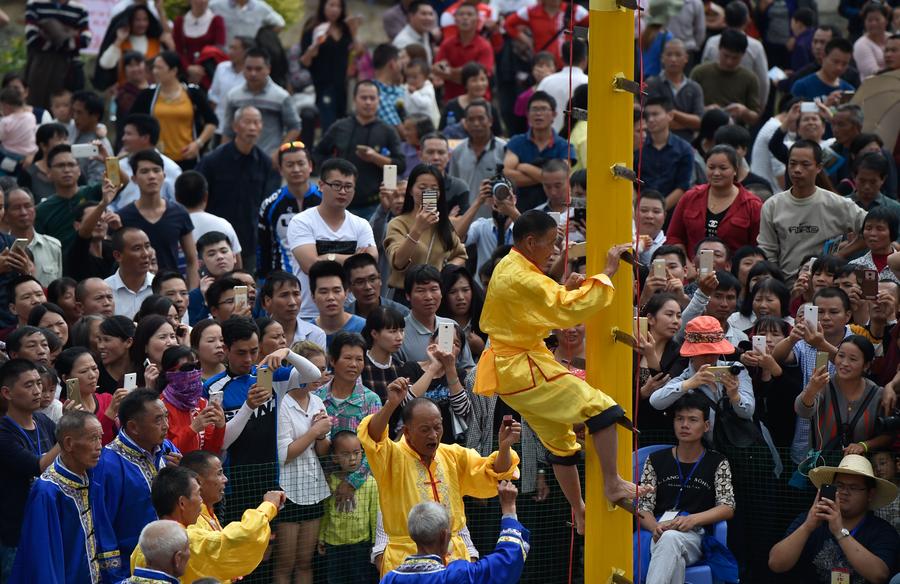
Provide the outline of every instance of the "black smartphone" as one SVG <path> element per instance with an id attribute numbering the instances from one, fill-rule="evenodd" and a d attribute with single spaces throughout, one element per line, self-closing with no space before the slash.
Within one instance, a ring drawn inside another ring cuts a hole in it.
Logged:
<path id="1" fill-rule="evenodd" d="M 836 503 L 836 487 L 831 484 L 823 484 L 820 489 L 820 498 L 828 499 Z"/>

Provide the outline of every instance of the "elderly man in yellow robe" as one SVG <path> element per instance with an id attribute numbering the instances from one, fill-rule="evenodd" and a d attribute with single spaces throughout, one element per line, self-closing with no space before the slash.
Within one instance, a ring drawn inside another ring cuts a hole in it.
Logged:
<path id="1" fill-rule="evenodd" d="M 404 402 L 411 385 L 408 379 L 398 378 L 388 386 L 387 401 L 380 411 L 363 419 L 357 430 L 372 473 L 378 483 L 383 525 L 389 540 L 380 565 L 383 576 L 417 551 L 416 543 L 410 538 L 407 527 L 407 515 L 415 505 L 425 502 L 436 502 L 446 506 L 451 518 L 451 549 L 448 554 L 450 560 L 470 558 L 465 544 L 458 533 L 466 524 L 463 497 L 488 498 L 496 496 L 498 481 L 518 478 L 518 455 L 510 448 L 520 437 L 521 425 L 515 421 L 503 423 L 499 433 L 499 450 L 484 458 L 474 450 L 457 445 L 440 443 L 443 432 L 441 412 L 435 403 L 427 398 L 419 397 L 408 403 L 402 410 L 403 435 L 396 443 L 388 438 L 388 424 L 392 414 Z"/>
<path id="2" fill-rule="evenodd" d="M 576 465 L 580 458 L 580 449 L 572 425 L 585 423 L 600 459 L 606 497 L 613 503 L 625 504 L 640 492 L 636 485 L 619 477 L 616 460 L 617 446 L 615 423 L 627 423 L 624 411 L 612 398 L 582 381 L 556 360 L 543 341 L 551 331 L 575 326 L 609 304 L 615 294 L 610 278 L 617 272 L 620 256 L 631 244 L 614 245 L 609 251 L 604 273 L 589 277 L 574 272 L 562 286 L 541 271 L 554 253 L 557 237 L 557 222 L 543 211 L 530 210 L 522 214 L 513 225 L 513 250 L 497 264 L 490 281 L 480 323 L 481 329 L 489 335 L 489 346 L 483 353 L 477 368 L 474 392 L 487 396 L 496 394 L 526 420 L 550 452 L 549 458 L 560 486 L 573 509 L 577 531 L 583 534 L 585 509 Z"/>
<path id="3" fill-rule="evenodd" d="M 166 467 L 155 477 L 151 488 L 152 500 L 157 515 L 161 518 L 175 521 L 186 527 L 190 550 L 190 557 L 180 582 L 187 584 L 204 577 L 213 577 L 225 583 L 246 576 L 255 570 L 262 560 L 270 539 L 270 524 L 284 504 L 285 496 L 282 491 L 271 491 L 265 494 L 262 502 L 257 508 L 244 510 L 241 520 L 220 527 L 214 514 L 205 509 L 203 491 L 217 490 L 216 498 L 221 499 L 216 484 L 224 491 L 225 477 L 210 481 L 210 475 L 218 476 L 222 468 L 215 456 L 199 451 L 183 458 L 194 468 L 203 467 L 209 470 L 204 475 L 205 484 L 202 490 L 198 473 L 186 466 Z M 143 568 L 148 565 L 139 545 L 131 555 L 131 569 Z"/>

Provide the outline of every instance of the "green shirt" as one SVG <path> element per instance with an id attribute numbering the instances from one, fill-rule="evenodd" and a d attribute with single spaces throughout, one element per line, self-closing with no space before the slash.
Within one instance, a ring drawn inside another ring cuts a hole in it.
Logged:
<path id="1" fill-rule="evenodd" d="M 732 103 L 739 103 L 756 112 L 760 112 L 762 107 L 759 101 L 758 78 L 750 70 L 740 67 L 733 71 L 726 71 L 721 69 L 716 62 L 706 62 L 694 68 L 690 77 L 699 84 L 703 90 L 704 103 L 706 106 L 717 105 L 723 108 Z"/>
<path id="2" fill-rule="evenodd" d="M 72 198 L 64 198 L 55 194 L 42 201 L 36 208 L 35 230 L 40 233 L 54 237 L 61 242 L 63 253 L 63 257 L 67 257 L 69 251 L 74 242 L 76 234 L 73 224 L 75 219 L 75 211 L 79 204 L 85 201 L 100 201 L 102 196 L 101 184 L 80 187 Z"/>
<path id="3" fill-rule="evenodd" d="M 378 488 L 374 478 L 370 474 L 365 482 L 355 491 L 356 508 L 351 512 L 339 512 L 335 509 L 334 496 L 330 497 L 324 501 L 324 515 L 320 523 L 318 540 L 330 545 L 346 545 L 365 542 L 374 542 L 377 522 L 377 516 L 379 500 Z M 333 474 L 328 477 L 328 482 L 332 492 L 338 487 L 342 480 L 340 476 Z"/>

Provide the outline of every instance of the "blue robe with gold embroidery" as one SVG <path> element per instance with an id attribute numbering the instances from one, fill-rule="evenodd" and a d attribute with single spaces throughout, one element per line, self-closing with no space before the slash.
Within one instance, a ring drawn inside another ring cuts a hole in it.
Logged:
<path id="1" fill-rule="evenodd" d="M 151 484 L 159 470 L 166 465 L 165 455 L 179 450 L 168 440 L 164 440 L 163 444 L 151 453 L 144 450 L 135 444 L 124 431 L 120 431 L 117 437 L 104 448 L 95 472 L 105 491 L 105 505 L 118 541 L 118 549 L 127 562 L 137 544 L 141 530 L 149 523 L 157 519 L 151 500 Z"/>
<path id="2" fill-rule="evenodd" d="M 71 472 L 57 459 L 33 484 L 26 506 L 21 538 L 10 579 L 10 584 L 113 584 L 128 575 L 128 563 L 123 563 L 117 548 L 117 541 L 103 503 L 104 492 L 101 484 L 97 482 L 95 473 L 89 470 L 86 479 Z"/>
<path id="3" fill-rule="evenodd" d="M 474 563 L 464 560 L 453 561 L 445 566 L 439 556 L 410 556 L 399 566 L 385 575 L 380 584 L 514 584 L 519 582 L 529 547 L 529 531 L 511 516 L 504 516 L 501 522 L 501 531 L 494 552 Z"/>

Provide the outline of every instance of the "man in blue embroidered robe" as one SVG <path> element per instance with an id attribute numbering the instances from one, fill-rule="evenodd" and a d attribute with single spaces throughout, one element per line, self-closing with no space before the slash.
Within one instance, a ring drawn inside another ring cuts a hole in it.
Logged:
<path id="1" fill-rule="evenodd" d="M 102 448 L 102 427 L 95 415 L 81 411 L 70 411 L 58 421 L 56 432 L 62 452 L 33 485 L 26 506 L 24 523 L 10 582 L 22 584 L 113 584 L 128 574 L 128 561 L 123 562 L 117 547 L 117 541 L 103 503 L 104 492 L 94 469 L 100 457 Z"/>
<path id="2" fill-rule="evenodd" d="M 436 502 L 419 503 L 410 511 L 408 519 L 408 531 L 417 547 L 417 554 L 407 557 L 403 563 L 385 575 L 381 584 L 511 584 L 519 582 L 529 547 L 529 531 L 517 521 L 516 510 L 517 488 L 509 481 L 502 481 L 497 485 L 502 514 L 500 535 L 494 552 L 474 563 L 464 560 L 456 560 L 445 565 L 451 540 L 450 521 L 446 507 Z"/>
<path id="3" fill-rule="evenodd" d="M 121 428 L 117 437 L 103 449 L 96 471 L 97 479 L 102 482 L 105 493 L 105 504 L 117 538 L 119 550 L 126 563 L 137 544 L 141 530 L 149 523 L 157 519 L 151 500 L 151 483 L 159 470 L 168 464 L 177 464 L 181 457 L 180 451 L 166 438 L 168 427 L 167 411 L 157 392 L 147 389 L 138 389 L 128 393 L 119 406 L 118 417 Z"/>

